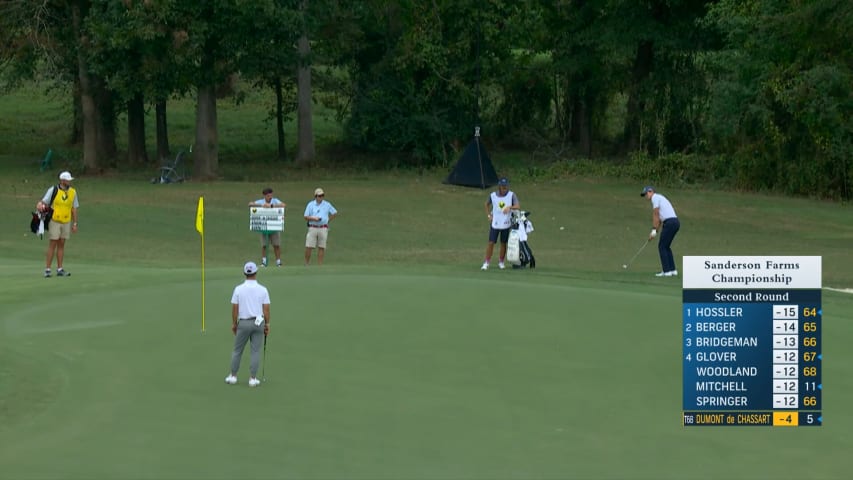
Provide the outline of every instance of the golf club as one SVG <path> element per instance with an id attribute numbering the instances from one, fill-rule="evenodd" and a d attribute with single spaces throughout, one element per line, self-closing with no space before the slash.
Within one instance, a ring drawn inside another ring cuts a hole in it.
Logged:
<path id="1" fill-rule="evenodd" d="M 627 269 L 630 265 L 637 257 L 650 242 L 650 241 L 651 240 L 647 239 L 636 253 L 632 256 L 630 260 L 624 264 L 623 265 L 623 269 Z"/>
<path id="2" fill-rule="evenodd" d="M 263 354 L 262 375 L 262 382 L 266 381 L 265 375 L 266 355 L 267 339 L 267 335 L 265 335 L 264 338 Z"/>

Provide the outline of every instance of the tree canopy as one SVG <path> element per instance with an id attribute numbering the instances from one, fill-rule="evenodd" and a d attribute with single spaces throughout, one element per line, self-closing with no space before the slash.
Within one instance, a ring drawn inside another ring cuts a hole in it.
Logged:
<path id="1" fill-rule="evenodd" d="M 652 0 L 645 2 L 621 0 L 399 0 L 121 0 L 0 0 L 0 80 L 8 88 L 37 76 L 72 88 L 86 167 L 100 170 L 121 161 L 146 162 L 143 109 L 156 102 L 164 117 L 157 136 L 165 136 L 165 101 L 176 96 L 194 95 L 197 102 L 195 176 L 214 177 L 218 169 L 216 104 L 237 78 L 276 92 L 279 145 L 278 157 L 286 161 L 283 119 L 300 110 L 299 161 L 312 161 L 311 102 L 321 98 L 337 110 L 349 148 L 388 155 L 389 163 L 422 166 L 447 164 L 480 125 L 485 139 L 522 149 L 549 144 L 567 145 L 570 155 L 598 159 L 635 153 L 659 158 L 657 162 L 711 161 L 741 186 L 844 199 L 853 197 L 853 119 L 853 41 L 853 3 L 842 0 Z M 126 159 L 116 159 L 115 132 L 118 113 L 126 111 L 130 143 Z"/>

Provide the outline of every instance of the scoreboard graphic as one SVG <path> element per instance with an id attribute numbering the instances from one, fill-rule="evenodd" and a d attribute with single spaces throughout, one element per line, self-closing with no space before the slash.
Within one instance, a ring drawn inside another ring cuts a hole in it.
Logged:
<path id="1" fill-rule="evenodd" d="M 285 207 L 268 208 L 260 207 L 249 207 L 249 227 L 250 231 L 265 233 L 281 232 L 284 230 L 285 218 Z"/>
<path id="2" fill-rule="evenodd" d="M 821 256 L 684 256 L 683 261 L 682 349 L 683 373 L 683 426 L 822 426 L 821 281 Z"/>

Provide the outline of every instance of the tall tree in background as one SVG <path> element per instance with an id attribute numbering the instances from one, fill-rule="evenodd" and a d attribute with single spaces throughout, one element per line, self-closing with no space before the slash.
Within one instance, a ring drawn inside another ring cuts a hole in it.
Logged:
<path id="1" fill-rule="evenodd" d="M 345 128 L 347 141 L 353 146 L 370 151 L 401 152 L 401 156 L 388 156 L 388 161 L 423 165 L 447 162 L 447 147 L 456 140 L 470 136 L 474 120 L 478 78 L 491 78 L 500 58 L 508 55 L 510 39 L 501 35 L 500 28 L 517 2 L 492 1 L 485 4 L 475 0 L 425 2 L 410 0 L 391 2 L 380 0 L 363 0 L 339 9 L 329 23 L 343 26 L 326 38 L 331 60 L 346 67 L 352 84 Z M 477 47 L 478 27 L 482 33 L 478 62 Z"/>
<path id="2" fill-rule="evenodd" d="M 606 23 L 602 17 L 603 13 L 600 2 L 593 0 L 583 0 L 569 3 L 544 0 L 540 2 L 547 29 L 539 39 L 539 48 L 551 53 L 556 87 L 553 96 L 556 114 L 556 124 L 559 136 L 568 140 L 586 157 L 592 156 L 593 143 L 598 137 L 598 126 L 602 124 L 607 104 L 616 91 L 613 79 L 616 72 L 612 61 L 615 47 L 603 28 Z"/>
<path id="3" fill-rule="evenodd" d="M 271 11 L 270 0 L 260 0 L 249 2 L 238 0 L 183 0 L 171 4 L 170 23 L 176 31 L 186 32 L 186 41 L 177 64 L 183 75 L 194 84 L 197 96 L 196 111 L 196 128 L 193 158 L 193 176 L 199 179 L 210 179 L 218 176 L 219 164 L 219 146 L 217 108 L 217 87 L 226 82 L 229 77 L 237 72 L 244 57 L 252 51 L 252 45 L 257 41 L 255 34 L 264 24 L 264 12 Z"/>
<path id="4" fill-rule="evenodd" d="M 298 41 L 297 88 L 298 120 L 298 131 L 296 163 L 300 165 L 307 165 L 314 161 L 316 153 L 313 130 L 312 95 L 311 73 L 313 60 L 311 54 L 311 48 L 309 40 L 309 0 L 300 0 L 299 10 L 300 16 L 300 33 Z"/>
<path id="5" fill-rule="evenodd" d="M 70 22 L 76 42 L 77 78 L 78 76 L 83 128 L 83 164 L 87 171 L 100 172 L 113 164 L 117 151 L 115 131 L 116 112 L 113 94 L 102 77 L 94 73 L 90 61 L 95 39 L 89 29 L 88 18 L 94 7 L 90 0 L 72 0 L 69 5 L 70 9 Z"/>
<path id="6" fill-rule="evenodd" d="M 263 9 L 263 13 L 256 21 L 255 42 L 249 45 L 250 52 L 240 58 L 240 73 L 259 87 L 272 89 L 275 97 L 275 103 L 271 116 L 276 122 L 277 150 L 278 160 L 283 161 L 287 159 L 284 123 L 296 109 L 295 92 L 295 81 L 299 55 L 297 49 L 297 41 L 300 30 L 301 17 L 298 7 L 299 0 L 275 0 L 269 3 L 264 3 L 258 7 Z"/>
<path id="7" fill-rule="evenodd" d="M 148 162 L 145 128 L 145 111 L 149 98 L 157 102 L 157 135 L 158 157 L 162 162 L 169 154 L 165 108 L 166 98 L 187 88 L 180 85 L 175 64 L 175 55 L 185 37 L 174 31 L 167 22 L 169 11 L 165 6 L 153 2 L 126 0 L 119 2 L 108 0 L 96 0 L 97 10 L 93 10 L 88 19 L 89 30 L 99 39 L 92 46 L 90 64 L 93 71 L 105 79 L 116 94 L 120 103 L 126 106 L 128 135 L 127 161 L 132 164 L 144 164 Z"/>
<path id="8" fill-rule="evenodd" d="M 664 153 L 685 148 L 695 142 L 689 127 L 695 120 L 695 101 L 704 99 L 706 90 L 703 74 L 695 60 L 713 38 L 700 21 L 705 15 L 709 0 L 652 0 L 648 2 L 637 2 L 630 0 L 620 0 L 609 5 L 604 25 L 610 32 L 618 32 L 612 50 L 619 59 L 626 52 L 628 69 L 623 77 L 627 98 L 623 145 L 627 151 L 651 150 L 655 153 Z"/>

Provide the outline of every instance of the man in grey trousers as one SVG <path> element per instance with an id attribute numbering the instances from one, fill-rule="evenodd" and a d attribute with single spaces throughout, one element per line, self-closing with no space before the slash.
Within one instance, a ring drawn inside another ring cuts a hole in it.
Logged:
<path id="1" fill-rule="evenodd" d="M 232 308 L 232 332 L 236 335 L 231 360 L 230 373 L 224 381 L 228 384 L 233 385 L 237 383 L 237 373 L 239 369 L 242 355 L 247 342 L 251 342 L 251 357 L 249 387 L 256 387 L 261 383 L 257 376 L 261 358 L 261 351 L 265 336 L 269 334 L 270 316 L 270 299 L 268 289 L 257 282 L 256 278 L 258 267 L 254 262 L 247 262 L 244 266 L 243 270 L 246 280 L 235 288 L 231 298 Z"/>

